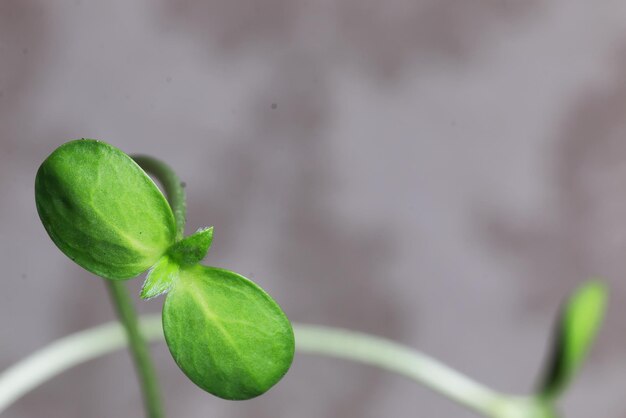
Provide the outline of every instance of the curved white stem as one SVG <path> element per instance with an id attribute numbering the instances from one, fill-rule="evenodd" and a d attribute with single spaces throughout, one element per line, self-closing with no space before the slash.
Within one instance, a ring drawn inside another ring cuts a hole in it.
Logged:
<path id="1" fill-rule="evenodd" d="M 19 362 L 11 366 L 0 375 L 0 413 L 22 396 L 48 380 L 75 366 L 122 348 L 127 345 L 127 339 L 122 325 L 117 322 L 111 322 L 66 336 L 33 353 Z M 155 340 L 163 337 L 160 316 L 141 317 L 141 329 L 147 340 Z"/>
<path id="2" fill-rule="evenodd" d="M 429 357 L 414 350 L 386 339 L 352 331 L 334 328 L 299 324 L 294 324 L 297 350 L 301 352 L 333 356 L 373 365 L 402 375 L 421 383 L 442 394 L 485 415 L 489 416 L 493 413 L 495 405 L 501 404 L 506 398 Z M 125 347 L 127 342 L 123 327 L 117 322 L 112 322 L 64 337 L 37 351 L 9 368 L 0 374 L 0 414 L 18 399 L 44 382 L 69 369 L 82 363 Z M 140 329 L 148 341 L 163 340 L 163 335 L 160 314 L 140 317 Z"/>
<path id="3" fill-rule="evenodd" d="M 477 382 L 430 357 L 413 349 L 384 338 L 344 329 L 300 324 L 294 326 L 297 351 L 343 358 L 379 367 L 402 375 L 422 384 L 443 395 L 484 415 L 491 416 L 496 406 L 509 399 L 505 395 L 499 394 Z"/>

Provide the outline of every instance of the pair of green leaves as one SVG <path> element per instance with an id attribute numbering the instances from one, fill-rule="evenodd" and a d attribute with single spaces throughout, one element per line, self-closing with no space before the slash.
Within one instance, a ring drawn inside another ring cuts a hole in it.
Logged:
<path id="1" fill-rule="evenodd" d="M 198 264 L 208 252 L 213 236 L 213 228 L 203 229 L 188 237 L 177 240 L 176 221 L 167 200 L 149 176 L 128 156 L 118 149 L 102 142 L 93 140 L 77 140 L 62 145 L 43 162 L 36 176 L 35 191 L 37 209 L 44 227 L 55 244 L 69 257 L 88 271 L 111 280 L 120 280 L 134 277 L 150 269 L 140 295 L 146 300 L 167 292 L 163 310 L 163 326 L 167 344 L 177 364 L 192 381 L 208 392 L 226 399 L 248 399 L 262 394 L 279 381 L 291 365 L 294 352 L 294 338 L 291 324 L 281 309 L 271 297 L 253 282 L 233 272 Z"/>

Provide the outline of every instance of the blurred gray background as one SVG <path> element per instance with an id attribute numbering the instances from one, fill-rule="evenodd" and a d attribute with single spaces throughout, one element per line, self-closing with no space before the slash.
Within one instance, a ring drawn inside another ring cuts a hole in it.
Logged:
<path id="1" fill-rule="evenodd" d="M 72 263 L 53 246 L 40 223 L 34 206 L 33 183 L 38 164 L 56 147 L 71 138 L 100 138 L 130 153 L 145 153 L 168 161 L 188 185 L 188 232 L 214 224 L 216 237 L 206 263 L 229 268 L 253 278 L 273 295 L 293 320 L 346 327 L 378 334 L 409 344 L 498 389 L 518 393 L 530 391 L 540 370 L 558 303 L 572 289 L 591 274 L 606 277 L 613 291 L 609 317 L 588 364 L 563 402 L 565 418 L 626 417 L 626 41 L 626 4 L 622 1 L 551 0 L 356 0 L 64 1 L 0 0 L 0 263 L 2 270 L 0 301 L 0 370 L 57 338 L 115 318 L 102 282 Z M 162 343 L 154 346 L 170 417 L 449 417 L 470 418 L 476 415 L 405 379 L 364 366 L 322 357 L 298 356 L 288 376 L 264 397 L 245 402 L 226 402 L 205 394 L 182 376 Z M 141 417 L 143 411 L 129 355 L 120 352 L 69 371 L 18 401 L 4 417 Z M 160 312 L 162 299 L 139 303 L 143 312 Z M 136 295 L 141 279 L 130 282 Z"/>

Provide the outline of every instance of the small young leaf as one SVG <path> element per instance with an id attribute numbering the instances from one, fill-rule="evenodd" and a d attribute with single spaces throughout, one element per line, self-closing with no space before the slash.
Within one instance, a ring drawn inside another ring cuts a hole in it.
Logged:
<path id="1" fill-rule="evenodd" d="M 562 307 L 554 339 L 552 354 L 546 370 L 547 372 L 538 390 L 539 396 L 552 399 L 558 397 L 565 389 L 580 368 L 603 320 L 608 292 L 605 285 L 598 281 L 589 281 L 576 290 Z"/>
<path id="2" fill-rule="evenodd" d="M 169 256 L 165 255 L 151 268 L 144 282 L 140 295 L 142 299 L 151 299 L 169 291 L 179 274 L 180 266 L 177 262 L 172 261 Z"/>
<path id="3" fill-rule="evenodd" d="M 167 344 L 174 359 L 183 372 L 199 387 L 221 398 L 235 400 L 249 399 L 265 392 L 281 379 L 290 367 L 294 353 L 294 336 L 290 322 L 277 304 L 258 285 L 235 273 L 221 269 L 198 265 L 181 270 L 179 278 L 167 295 L 163 310 L 163 326 Z"/>
<path id="4" fill-rule="evenodd" d="M 198 230 L 197 232 L 177 242 L 168 250 L 168 254 L 177 262 L 183 266 L 187 265 L 188 266 L 198 264 L 206 255 L 212 242 L 213 236 L 213 227 Z"/>
<path id="5" fill-rule="evenodd" d="M 151 267 L 175 241 L 176 224 L 170 207 L 159 189 L 143 170 L 129 157 L 120 150 L 102 142 L 93 140 L 77 140 L 65 144 L 55 150 L 41 165 L 36 176 L 35 187 L 36 206 L 43 225 L 54 243 L 70 258 L 87 270 L 100 276 L 112 279 L 124 279 L 134 277 Z"/>

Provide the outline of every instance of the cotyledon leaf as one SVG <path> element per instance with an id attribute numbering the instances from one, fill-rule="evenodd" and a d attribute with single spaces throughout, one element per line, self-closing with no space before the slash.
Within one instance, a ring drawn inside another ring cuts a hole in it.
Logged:
<path id="1" fill-rule="evenodd" d="M 545 375 L 537 391 L 541 397 L 551 399 L 555 398 L 564 391 L 581 366 L 593 342 L 603 320 L 607 301 L 607 288 L 601 281 L 591 280 L 578 288 L 568 299 L 561 309 L 553 344 L 552 352 Z"/>
<path id="2" fill-rule="evenodd" d="M 176 225 L 172 211 L 164 196 L 146 173 L 128 156 L 118 149 L 101 141 L 83 139 L 69 142 L 56 149 L 40 166 L 35 181 L 36 206 L 43 225 L 54 243 L 69 257 L 84 268 L 100 276 L 112 279 L 124 279 L 134 277 L 151 267 L 175 241 Z"/>
<path id="3" fill-rule="evenodd" d="M 281 379 L 289 368 L 293 359 L 295 343 L 291 324 L 279 306 L 258 286 L 242 276 L 226 270 L 198 265 L 181 269 L 179 277 L 166 297 L 163 310 L 163 325 L 166 341 L 176 363 L 193 382 L 203 389 L 221 398 L 235 400 L 249 399 L 264 393 Z"/>

